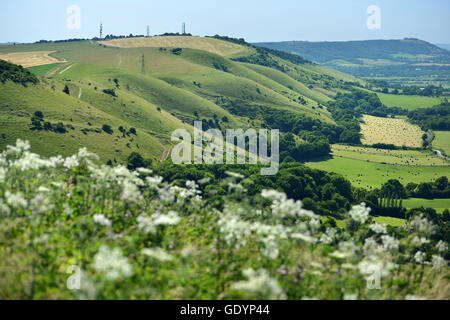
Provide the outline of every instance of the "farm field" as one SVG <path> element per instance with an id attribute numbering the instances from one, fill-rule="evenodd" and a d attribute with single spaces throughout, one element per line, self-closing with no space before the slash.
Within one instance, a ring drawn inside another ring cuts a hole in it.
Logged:
<path id="1" fill-rule="evenodd" d="M 200 37 L 173 36 L 169 37 L 158 36 L 149 38 L 143 37 L 139 38 L 121 39 L 117 39 L 106 41 L 101 41 L 98 43 L 105 45 L 114 47 L 125 48 L 148 47 L 158 48 L 162 47 L 175 48 L 187 48 L 201 50 L 224 56 L 228 56 L 244 52 L 247 50 L 240 45 L 215 39 L 211 39 Z"/>
<path id="2" fill-rule="evenodd" d="M 450 131 L 434 131 L 433 133 L 435 134 L 435 138 L 433 142 L 433 147 L 436 149 L 443 151 L 445 154 L 450 155 Z"/>
<path id="3" fill-rule="evenodd" d="M 441 103 L 441 99 L 436 97 L 431 97 L 408 95 L 397 95 L 391 94 L 377 93 L 382 103 L 389 107 L 400 107 L 405 108 L 409 110 L 413 110 L 421 108 L 427 108 L 432 107 Z"/>
<path id="4" fill-rule="evenodd" d="M 363 117 L 363 123 L 361 125 L 361 132 L 363 136 L 361 140 L 364 145 L 372 145 L 378 143 L 392 144 L 397 146 L 418 147 L 422 147 L 422 135 L 425 133 L 417 126 L 413 125 L 402 119 L 383 118 L 365 115 Z"/>
<path id="5" fill-rule="evenodd" d="M 0 59 L 19 65 L 23 66 L 25 68 L 33 67 L 37 66 L 64 62 L 48 55 L 54 52 L 52 51 L 33 51 L 31 52 L 26 52 L 0 53 Z"/>
<path id="6" fill-rule="evenodd" d="M 442 213 L 445 209 L 449 209 L 450 211 L 450 199 L 431 199 L 433 200 L 428 199 L 410 198 L 411 199 L 407 199 L 403 200 L 403 207 L 410 209 L 413 208 L 420 208 L 422 207 L 427 208 L 431 208 L 435 209 L 438 213 Z"/>
<path id="7" fill-rule="evenodd" d="M 306 162 L 306 165 L 312 168 L 324 170 L 330 172 L 335 172 L 340 174 L 347 178 L 356 187 L 360 187 L 368 189 L 378 188 L 389 179 L 396 179 L 405 185 L 410 182 L 431 182 L 442 176 L 446 176 L 450 177 L 450 166 L 443 167 L 427 166 L 405 166 L 377 163 L 370 162 L 362 160 L 338 157 L 335 157 L 326 161 Z"/>
<path id="8" fill-rule="evenodd" d="M 397 165 L 412 166 L 450 166 L 449 162 L 437 156 L 432 151 L 406 150 L 389 150 L 364 147 L 360 147 L 336 144 L 332 145 L 332 155 L 338 157 L 354 159 L 371 162 Z"/>

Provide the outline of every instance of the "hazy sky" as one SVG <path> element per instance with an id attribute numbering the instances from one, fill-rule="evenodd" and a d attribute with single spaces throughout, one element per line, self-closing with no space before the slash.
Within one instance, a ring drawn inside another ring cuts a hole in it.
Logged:
<path id="1" fill-rule="evenodd" d="M 217 34 L 244 38 L 250 42 L 294 40 L 325 41 L 376 39 L 398 39 L 406 37 L 413 37 L 436 43 L 450 43 L 450 0 L 314 0 L 310 1 L 298 0 L 279 0 L 275 1 L 261 0 L 154 0 L 11 0 L 1 0 L 0 9 L 0 42 L 16 41 L 21 42 L 32 42 L 42 39 L 91 38 L 98 35 L 99 21 L 103 22 L 104 34 L 145 34 L 147 24 L 151 29 L 151 34 L 160 34 L 166 32 L 180 32 L 183 20 L 187 25 L 187 31 L 195 35 L 212 35 Z M 369 16 L 366 11 L 370 5 L 377 5 L 381 10 L 381 29 L 367 29 L 366 22 Z M 73 4 L 80 8 L 80 29 L 70 29 L 67 25 L 68 17 L 67 8 Z"/>

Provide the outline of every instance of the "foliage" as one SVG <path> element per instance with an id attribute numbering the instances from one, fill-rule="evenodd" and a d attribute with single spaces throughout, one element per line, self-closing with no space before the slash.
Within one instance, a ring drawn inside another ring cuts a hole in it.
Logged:
<path id="1" fill-rule="evenodd" d="M 0 82 L 4 83 L 9 80 L 14 82 L 19 83 L 25 86 L 29 83 L 34 84 L 38 84 L 39 82 L 38 78 L 33 74 L 21 66 L 13 64 L 3 60 L 0 60 Z"/>
<path id="2" fill-rule="evenodd" d="M 246 177 L 237 172 L 228 172 L 222 181 L 227 190 L 222 191 L 223 208 L 218 208 L 207 202 L 209 182 L 205 177 L 198 180 L 168 179 L 153 175 L 149 169 L 138 169 L 133 172 L 123 167 L 99 166 L 94 155 L 83 149 L 72 157 L 43 159 L 29 151 L 29 144 L 19 140 L 15 146 L 10 146 L 0 155 L 0 262 L 0 296 L 9 299 L 308 299 L 401 299 L 413 297 L 448 300 L 448 223 L 430 210 L 410 212 L 407 226 L 395 228 L 374 223 L 365 204 L 355 205 L 345 213 L 345 229 L 334 227 L 331 222 L 322 222 L 315 213 L 304 208 L 302 202 L 293 200 L 283 192 L 267 189 L 256 192 L 246 188 Z M 367 285 L 374 268 L 379 271 L 381 290 L 370 290 Z M 346 193 L 348 189 L 343 178 L 330 177 L 330 184 Z M 323 179 L 327 174 L 317 172 L 317 179 Z M 178 173 L 182 174 L 188 170 L 179 168 Z M 260 183 L 267 178 L 259 176 Z"/>

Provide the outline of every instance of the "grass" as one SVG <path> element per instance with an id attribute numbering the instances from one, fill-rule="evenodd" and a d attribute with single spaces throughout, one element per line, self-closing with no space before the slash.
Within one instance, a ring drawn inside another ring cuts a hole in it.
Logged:
<path id="1" fill-rule="evenodd" d="M 307 165 L 313 168 L 320 169 L 341 174 L 350 180 L 354 186 L 369 189 L 380 187 L 385 182 L 390 179 L 397 179 L 405 185 L 410 182 L 421 182 L 432 181 L 442 176 L 450 176 L 450 167 L 446 161 L 438 157 L 433 153 L 429 151 L 403 150 L 387 150 L 363 147 L 356 147 L 336 144 L 332 146 L 332 159 L 314 162 L 307 162 Z"/>
<path id="2" fill-rule="evenodd" d="M 396 218 L 392 217 L 376 216 L 377 217 L 372 217 L 375 222 L 381 224 L 389 225 L 395 227 L 400 227 L 407 221 L 404 219 Z"/>
<path id="3" fill-rule="evenodd" d="M 416 198 L 411 198 L 403 201 L 403 206 L 409 209 L 416 208 L 420 208 L 422 207 L 427 208 L 431 208 L 435 209 L 438 213 L 442 213 L 445 209 L 449 209 L 450 211 L 450 199 L 431 199 L 433 200 Z"/>
<path id="4" fill-rule="evenodd" d="M 348 158 L 370 162 L 379 163 L 383 163 L 395 165 L 412 166 L 448 166 L 449 162 L 437 156 L 432 151 L 410 150 L 390 150 L 362 147 L 351 146 L 335 144 L 336 145 L 332 145 L 332 155 L 336 157 Z"/>
<path id="5" fill-rule="evenodd" d="M 411 124 L 403 119 L 397 119 L 376 117 L 367 115 L 364 115 L 362 124 L 361 125 L 361 132 L 363 136 L 362 141 L 363 144 L 370 145 L 378 143 L 392 144 L 397 146 L 418 147 L 422 147 L 422 136 L 424 133 L 419 127 Z"/>
<path id="6" fill-rule="evenodd" d="M 437 105 L 441 103 L 440 99 L 435 97 L 431 97 L 408 95 L 397 95 L 391 94 L 377 93 L 382 103 L 389 107 L 393 107 L 395 106 L 405 108 L 409 110 L 413 110 L 421 108 L 428 108 Z"/>
<path id="7" fill-rule="evenodd" d="M 0 133 L 5 137 L 0 139 L 0 150 L 4 149 L 8 144 L 14 144 L 18 138 L 29 140 L 33 145 L 33 151 L 48 156 L 55 156 L 59 154 L 66 156 L 72 154 L 82 147 L 87 147 L 92 150 L 96 150 L 102 161 L 115 160 L 119 163 L 125 163 L 128 156 L 131 152 L 135 151 L 158 160 L 162 152 L 162 147 L 156 138 L 147 133 L 145 127 L 127 121 L 126 117 L 105 112 L 93 105 L 62 93 L 63 84 L 55 83 L 55 91 L 51 88 L 52 84 L 43 84 L 26 88 L 20 85 L 9 83 L 0 85 L 0 120 L 1 124 Z M 73 126 L 74 130 L 69 129 L 66 134 L 59 134 L 52 132 L 30 130 L 30 117 L 37 111 L 42 111 L 46 121 Z M 118 130 L 119 125 L 128 128 L 135 126 L 138 132 L 138 136 L 122 137 Z M 112 126 L 114 135 L 110 135 L 103 132 L 91 132 L 96 129 L 101 129 L 104 123 Z M 82 129 L 93 130 L 84 135 Z"/>
<path id="8" fill-rule="evenodd" d="M 433 142 L 433 147 L 440 150 L 444 152 L 445 154 L 450 155 L 450 131 L 434 131 L 435 137 L 435 138 Z"/>
<path id="9" fill-rule="evenodd" d="M 405 185 L 410 182 L 431 182 L 442 176 L 450 176 L 450 166 L 443 167 L 429 166 L 403 166 L 369 162 L 363 160 L 335 157 L 326 161 L 307 162 L 306 164 L 312 168 L 324 170 L 330 172 L 336 172 L 346 177 L 354 186 L 369 189 L 378 188 L 389 179 L 396 179 Z"/>
<path id="10" fill-rule="evenodd" d="M 61 65 L 60 63 L 55 63 L 53 64 L 49 64 L 38 66 L 31 67 L 27 68 L 28 70 L 34 74 L 39 77 L 42 76 L 44 76 L 54 68 Z"/>

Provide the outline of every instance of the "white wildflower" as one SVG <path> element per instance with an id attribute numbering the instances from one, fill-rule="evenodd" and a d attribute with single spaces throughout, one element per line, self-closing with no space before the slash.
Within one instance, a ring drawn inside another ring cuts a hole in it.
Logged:
<path id="1" fill-rule="evenodd" d="M 442 253 L 444 253 L 448 251 L 448 247 L 447 243 L 442 240 L 439 240 L 439 241 L 436 245 L 437 250 Z"/>
<path id="2" fill-rule="evenodd" d="M 361 203 L 360 205 L 353 206 L 349 213 L 350 216 L 353 220 L 358 222 L 362 224 L 366 222 L 369 216 L 369 214 L 371 210 L 371 208 L 366 207 L 366 205 L 365 203 Z"/>
<path id="3" fill-rule="evenodd" d="M 109 227 L 112 225 L 112 222 L 108 219 L 102 214 L 95 214 L 93 217 L 94 221 L 98 224 L 102 226 Z"/>
<path id="4" fill-rule="evenodd" d="M 142 199 L 142 195 L 139 189 L 133 182 L 126 180 L 122 182 L 123 189 L 120 200 L 124 201 L 137 202 Z"/>
<path id="5" fill-rule="evenodd" d="M 139 168 L 135 170 L 141 174 L 152 174 L 153 172 L 152 170 L 145 168 Z"/>
<path id="6" fill-rule="evenodd" d="M 146 180 L 147 185 L 153 189 L 155 189 L 162 183 L 163 179 L 163 178 L 159 176 L 154 176 L 156 177 L 147 177 Z"/>
<path id="7" fill-rule="evenodd" d="M 64 164 L 65 160 L 61 155 L 56 156 L 58 157 L 52 157 L 49 159 L 50 165 L 50 166 L 54 168 L 60 166 L 62 166 Z"/>
<path id="8" fill-rule="evenodd" d="M 160 261 L 163 262 L 167 262 L 173 260 L 173 256 L 166 252 L 164 249 L 160 248 L 145 248 L 140 252 L 146 256 Z"/>
<path id="9" fill-rule="evenodd" d="M 388 235 L 384 235 L 381 237 L 383 244 L 384 250 L 387 251 L 397 250 L 399 247 L 400 242 L 396 239 L 395 238 Z"/>
<path id="10" fill-rule="evenodd" d="M 41 215 L 53 209 L 54 206 L 50 203 L 50 199 L 42 194 L 37 194 L 36 196 L 29 201 L 29 207 L 33 214 L 37 215 Z"/>
<path id="11" fill-rule="evenodd" d="M 330 255 L 334 257 L 339 259 L 343 259 L 348 258 L 354 256 L 358 248 L 352 241 L 345 241 L 339 243 L 339 250 L 332 252 Z"/>
<path id="12" fill-rule="evenodd" d="M 431 264 L 432 262 L 433 269 L 440 269 L 448 264 L 446 262 L 442 257 L 437 255 L 434 255 L 433 254 Z"/>
<path id="13" fill-rule="evenodd" d="M 138 227 L 138 229 L 142 230 L 146 233 L 156 233 L 156 227 L 154 224 L 152 219 L 144 215 L 140 215 L 137 219 Z"/>
<path id="14" fill-rule="evenodd" d="M 20 192 L 15 194 L 10 192 L 11 191 L 6 191 L 5 194 L 5 198 L 8 205 L 16 209 L 20 207 L 24 208 L 27 207 L 27 201 Z"/>
<path id="15" fill-rule="evenodd" d="M 415 300 L 413 301 L 422 300 L 426 300 L 426 298 L 420 296 L 409 294 L 407 295 L 406 295 L 404 299 L 407 300 Z"/>
<path id="16" fill-rule="evenodd" d="M 69 204 L 67 203 L 65 203 L 63 207 L 64 212 L 68 217 L 72 217 L 73 215 L 73 211 Z"/>
<path id="17" fill-rule="evenodd" d="M 421 215 L 422 216 L 416 216 L 410 223 L 412 228 L 417 231 L 422 232 L 426 234 L 432 234 L 434 231 L 434 225 Z"/>
<path id="18" fill-rule="evenodd" d="M 304 233 L 296 232 L 294 233 L 292 233 L 291 236 L 292 239 L 296 239 L 304 241 L 310 243 L 316 243 L 317 241 L 317 239 L 312 236 L 308 233 Z"/>
<path id="19" fill-rule="evenodd" d="M 166 202 L 171 203 L 175 200 L 175 191 L 171 188 L 166 187 L 164 188 L 158 189 L 158 192 L 159 198 L 162 202 Z"/>
<path id="20" fill-rule="evenodd" d="M 363 251 L 365 255 L 373 255 L 380 254 L 384 252 L 384 247 L 378 244 L 376 240 L 373 238 L 368 238 L 364 240 L 366 241 L 365 242 L 363 247 Z"/>
<path id="21" fill-rule="evenodd" d="M 128 277 L 133 274 L 133 270 L 128 258 L 122 256 L 122 251 L 118 248 L 114 248 L 112 249 L 106 246 L 102 246 L 94 257 L 94 268 L 99 272 L 104 273 L 107 279 L 113 281 L 118 279 L 122 277 Z"/>
<path id="22" fill-rule="evenodd" d="M 233 178 L 239 179 L 243 179 L 246 177 L 241 174 L 234 172 L 228 171 L 224 172 L 229 176 Z"/>
<path id="23" fill-rule="evenodd" d="M 171 211 L 166 214 L 156 213 L 152 216 L 153 222 L 154 226 L 166 225 L 174 225 L 178 224 L 181 219 L 178 215 L 177 212 Z"/>
<path id="24" fill-rule="evenodd" d="M 65 168 L 71 169 L 71 168 L 79 166 L 79 163 L 77 158 L 74 154 L 74 156 L 68 157 L 64 160 L 64 164 L 63 164 Z"/>
<path id="25" fill-rule="evenodd" d="M 6 175 L 7 172 L 5 168 L 0 167 L 0 183 L 3 183 L 5 179 Z"/>
<path id="26" fill-rule="evenodd" d="M 379 223 L 375 223 L 371 225 L 370 224 L 369 229 L 378 234 L 383 234 L 387 233 L 387 230 L 386 225 L 378 224 Z"/>
<path id="27" fill-rule="evenodd" d="M 10 210 L 9 206 L 4 203 L 2 198 L 1 200 L 0 198 L 0 217 L 3 216 L 8 216 L 10 214 Z"/>
<path id="28" fill-rule="evenodd" d="M 411 244 L 414 246 L 419 247 L 430 242 L 430 240 L 424 237 L 415 236 L 411 241 Z"/>
<path id="29" fill-rule="evenodd" d="M 329 244 L 333 243 L 336 238 L 337 232 L 334 228 L 327 227 L 326 232 L 321 236 L 320 240 L 322 243 Z"/>
<path id="30" fill-rule="evenodd" d="M 278 299 L 285 299 L 286 296 L 276 280 L 270 277 L 266 270 L 262 269 L 258 271 L 254 271 L 253 269 L 247 269 L 243 271 L 243 275 L 249 280 L 245 281 L 241 281 L 233 284 L 232 289 L 241 291 L 245 291 L 254 294 L 258 295 L 259 298 L 267 298 L 271 300 Z"/>
<path id="31" fill-rule="evenodd" d="M 425 260 L 426 256 L 426 254 L 425 253 L 421 251 L 417 251 L 414 256 L 414 258 L 415 262 L 419 264 L 423 264 Z"/>

